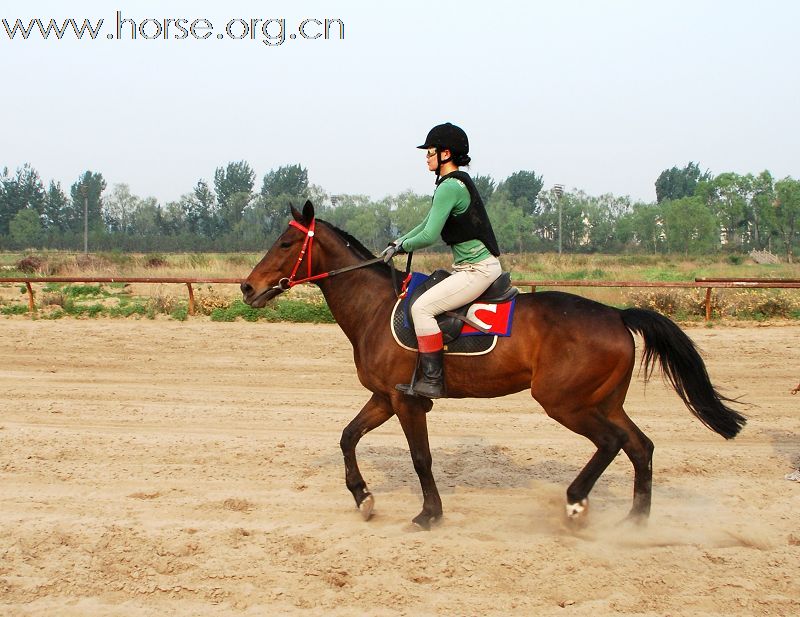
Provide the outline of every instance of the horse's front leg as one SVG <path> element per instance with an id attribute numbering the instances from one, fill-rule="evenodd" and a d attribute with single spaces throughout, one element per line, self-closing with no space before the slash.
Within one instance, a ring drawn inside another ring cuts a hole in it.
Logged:
<path id="1" fill-rule="evenodd" d="M 353 495 L 357 506 L 366 521 L 370 518 L 374 505 L 374 498 L 369 491 L 358 467 L 356 458 L 355 449 L 360 439 L 367 433 L 382 424 L 394 414 L 390 401 L 381 395 L 374 394 L 352 421 L 347 426 L 342 433 L 340 444 L 344 457 L 346 486 Z"/>
<path id="2" fill-rule="evenodd" d="M 426 419 L 426 413 L 432 408 L 432 400 L 408 396 L 398 394 L 395 400 L 395 410 L 408 442 L 413 464 L 420 481 L 423 494 L 423 510 L 411 521 L 423 529 L 430 529 L 431 523 L 441 518 L 442 514 L 442 502 L 432 472 L 432 457 L 430 451 Z"/>

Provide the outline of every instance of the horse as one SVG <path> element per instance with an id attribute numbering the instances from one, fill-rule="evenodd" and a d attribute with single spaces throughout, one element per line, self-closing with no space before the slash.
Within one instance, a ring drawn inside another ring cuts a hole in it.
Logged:
<path id="1" fill-rule="evenodd" d="M 642 368 L 647 381 L 657 364 L 687 408 L 706 426 L 728 440 L 738 435 L 747 419 L 725 404 L 733 401 L 719 394 L 709 379 L 706 367 L 693 342 L 672 320 L 654 311 L 639 308 L 617 309 L 577 295 L 554 291 L 518 294 L 511 337 L 500 337 L 494 349 L 484 356 L 445 356 L 446 389 L 449 398 L 496 398 L 528 389 L 549 417 L 593 442 L 597 450 L 566 490 L 566 520 L 581 523 L 587 514 L 589 492 L 610 463 L 622 449 L 634 467 L 633 504 L 625 520 L 645 523 L 651 508 L 653 442 L 631 421 L 623 406 L 635 366 L 634 332 L 643 337 Z M 346 232 L 317 218 L 309 200 L 300 212 L 292 206 L 290 223 L 240 286 L 246 304 L 258 308 L 296 284 L 317 283 L 333 316 L 351 344 L 358 378 L 372 396 L 342 432 L 340 445 L 344 459 L 345 482 L 364 520 L 370 519 L 376 502 L 358 467 L 355 449 L 361 438 L 396 415 L 405 435 L 423 494 L 422 510 L 411 522 L 426 530 L 443 516 L 442 502 L 433 476 L 427 422 L 433 401 L 399 392 L 394 385 L 407 382 L 416 368 L 416 353 L 400 347 L 390 331 L 390 317 L 398 296 L 392 278 L 400 273 Z"/>

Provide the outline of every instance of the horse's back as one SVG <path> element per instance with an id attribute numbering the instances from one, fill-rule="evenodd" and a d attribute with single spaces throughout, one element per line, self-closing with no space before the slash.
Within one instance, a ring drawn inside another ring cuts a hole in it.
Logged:
<path id="1" fill-rule="evenodd" d="M 557 291 L 545 291 L 541 292 L 525 293 L 518 296 L 518 307 L 524 314 L 542 327 L 550 326 L 558 330 L 577 333 L 594 331 L 598 328 L 618 333 L 623 331 L 627 332 L 618 309 L 591 299 L 574 294 Z"/>
<path id="2" fill-rule="evenodd" d="M 586 389 L 592 390 L 606 382 L 628 381 L 633 368 L 635 349 L 633 337 L 624 324 L 619 309 L 573 294 L 555 291 L 546 291 L 518 295 L 514 327 L 521 326 L 514 333 L 529 338 L 526 353 L 530 353 L 532 388 L 537 399 L 544 403 L 540 396 L 557 398 Z M 541 394 L 545 386 L 548 396 Z"/>

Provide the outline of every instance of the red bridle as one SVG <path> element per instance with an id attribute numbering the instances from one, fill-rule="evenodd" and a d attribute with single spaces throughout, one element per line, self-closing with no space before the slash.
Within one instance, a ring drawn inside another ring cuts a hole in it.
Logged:
<path id="1" fill-rule="evenodd" d="M 308 227 L 306 227 L 294 220 L 289 221 L 289 225 L 296 228 L 306 235 L 300 253 L 289 277 L 281 278 L 275 287 L 284 291 L 288 290 L 297 285 L 322 279 L 372 265 L 384 261 L 381 256 L 361 263 L 322 273 L 312 275 L 312 252 L 315 235 L 315 226 L 316 220 L 312 219 Z M 404 296 L 405 289 L 411 277 L 410 268 L 411 263 L 409 254 L 406 276 L 400 292 L 397 291 L 397 285 L 393 278 L 396 293 Z M 296 280 L 295 278 L 302 262 L 307 253 L 307 278 Z"/>
<path id="2" fill-rule="evenodd" d="M 316 220 L 312 219 L 308 227 L 306 227 L 294 220 L 290 221 L 289 225 L 294 227 L 304 233 L 305 237 L 299 256 L 289 277 L 280 279 L 277 286 L 284 290 L 287 290 L 298 284 L 326 278 L 330 275 L 330 271 L 312 276 L 312 251 L 315 234 L 315 226 Z M 303 260 L 307 253 L 308 254 L 307 267 L 307 277 L 299 280 L 295 280 L 296 275 Z"/>

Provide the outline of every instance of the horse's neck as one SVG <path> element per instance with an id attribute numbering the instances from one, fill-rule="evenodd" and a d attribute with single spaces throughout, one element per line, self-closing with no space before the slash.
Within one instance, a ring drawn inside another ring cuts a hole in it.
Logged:
<path id="1" fill-rule="evenodd" d="M 394 293 L 391 279 L 379 272 L 373 267 L 366 267 L 321 280 L 319 285 L 334 318 L 354 346 L 362 333 L 377 319 L 386 319 L 393 304 Z M 358 260 L 348 256 L 350 258 L 326 259 L 326 269 L 331 270 L 356 264 Z"/>

